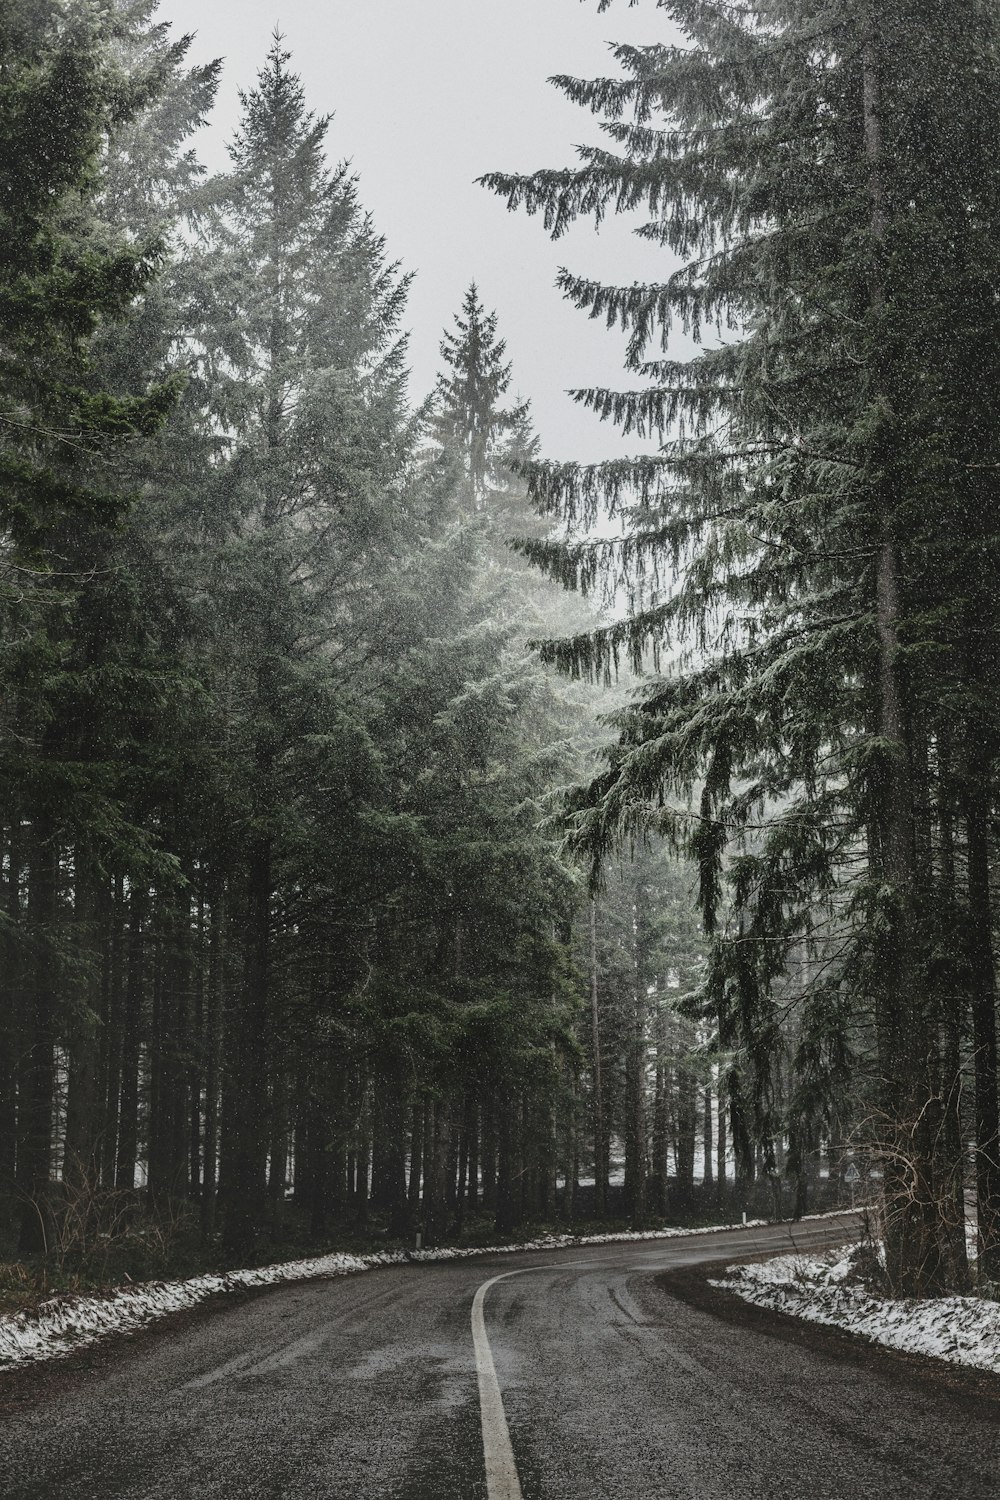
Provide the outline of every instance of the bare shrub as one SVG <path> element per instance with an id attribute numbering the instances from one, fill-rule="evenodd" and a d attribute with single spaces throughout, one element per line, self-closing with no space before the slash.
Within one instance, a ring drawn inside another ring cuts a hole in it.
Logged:
<path id="1" fill-rule="evenodd" d="M 38 1211 L 45 1236 L 45 1263 L 63 1282 L 74 1277 L 100 1282 L 148 1278 L 166 1273 L 179 1243 L 191 1234 L 194 1223 L 193 1209 L 186 1201 L 164 1200 L 153 1211 L 141 1191 L 100 1184 L 96 1171 L 76 1162 L 63 1182 L 54 1185 L 48 1203 Z"/>

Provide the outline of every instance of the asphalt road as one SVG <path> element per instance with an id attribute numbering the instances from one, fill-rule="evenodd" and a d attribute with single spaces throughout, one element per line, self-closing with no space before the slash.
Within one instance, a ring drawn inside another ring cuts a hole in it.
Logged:
<path id="1" fill-rule="evenodd" d="M 123 1339 L 45 1378 L 38 1371 L 0 1377 L 0 1495 L 10 1500 L 335 1500 L 488 1500 L 479 1391 L 469 1318 L 475 1292 L 486 1280 L 534 1265 L 545 1268 L 499 1281 L 486 1295 L 484 1319 L 523 1500 L 915 1500 L 919 1497 L 995 1500 L 1000 1491 L 1000 1403 L 988 1387 L 972 1393 L 887 1355 L 862 1355 L 841 1336 L 777 1335 L 766 1317 L 720 1316 L 675 1295 L 662 1272 L 789 1247 L 787 1229 L 775 1228 L 662 1242 L 387 1269 L 356 1277 L 296 1285 L 180 1318 L 136 1339 Z M 831 1226 L 802 1224 L 792 1230 L 799 1247 L 831 1239 Z"/>

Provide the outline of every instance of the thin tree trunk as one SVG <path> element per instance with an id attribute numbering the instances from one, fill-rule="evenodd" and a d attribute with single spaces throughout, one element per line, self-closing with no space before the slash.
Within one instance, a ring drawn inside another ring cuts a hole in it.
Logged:
<path id="1" fill-rule="evenodd" d="M 367 1090 L 367 1082 L 363 1080 L 358 1108 L 358 1136 L 356 1156 L 354 1202 L 355 1221 L 360 1229 L 367 1229 L 369 1214 L 369 1174 L 372 1150 L 371 1121 L 366 1100 Z"/>
<path id="2" fill-rule="evenodd" d="M 966 813 L 972 982 L 972 1011 L 974 1059 L 976 1135 L 976 1189 L 980 1269 L 983 1280 L 1000 1281 L 1000 1105 L 997 1082 L 996 974 L 992 930 L 992 909 L 990 885 L 988 827 L 989 802 L 985 787 L 985 770 L 978 762 L 971 777 Z"/>
<path id="3" fill-rule="evenodd" d="M 225 944 L 226 926 L 225 883 L 220 877 L 211 903 L 205 1029 L 204 1136 L 202 1169 L 201 1222 L 202 1239 L 207 1242 L 215 1233 L 218 1186 L 220 1083 L 225 1004 Z"/>
<path id="4" fill-rule="evenodd" d="M 402 1237 L 408 1233 L 411 1223 L 407 1193 L 406 1170 L 406 1143 L 407 1093 L 403 1081 L 402 1070 L 397 1066 L 391 1074 L 384 1113 L 386 1138 L 383 1144 L 386 1205 L 389 1213 L 388 1228 L 392 1237 Z"/>
<path id="5" fill-rule="evenodd" d="M 461 1135 L 458 1162 L 458 1177 L 455 1208 L 455 1218 L 456 1230 L 460 1235 L 464 1222 L 464 1217 L 469 1195 L 471 1148 L 475 1130 L 476 1109 L 474 1096 L 471 1090 L 466 1090 L 463 1096 Z"/>
<path id="6" fill-rule="evenodd" d="M 287 1079 L 280 1059 L 273 1072 L 271 1122 L 267 1186 L 269 1231 L 273 1239 L 280 1239 L 283 1226 L 285 1198 L 288 1178 L 289 1135 Z"/>
<path id="7" fill-rule="evenodd" d="M 165 949 L 167 944 L 165 903 L 161 892 L 156 892 L 151 919 L 151 1008 L 148 1042 L 147 1187 L 150 1200 L 154 1206 L 161 1206 L 167 1197 L 169 1169 L 169 1130 L 167 1118 L 168 1082 L 168 1067 L 165 1055 L 168 1045 L 168 1022 L 165 1016 L 166 962 Z"/>
<path id="8" fill-rule="evenodd" d="M 497 1162 L 498 1158 L 497 1143 L 498 1098 L 496 1092 L 492 1090 L 484 1096 L 482 1115 L 482 1201 L 484 1211 L 495 1212 L 497 1208 Z"/>
<path id="9" fill-rule="evenodd" d="M 642 1225 L 646 1211 L 646 1142 L 645 1099 L 646 1033 L 648 1010 L 648 980 L 645 955 L 648 920 L 648 894 L 641 879 L 636 884 L 633 908 L 633 966 L 630 1028 L 627 1044 L 625 1090 L 625 1196 L 626 1213 L 633 1224 Z"/>
<path id="10" fill-rule="evenodd" d="M 514 1179 L 514 1162 L 515 1136 L 513 1116 L 515 1104 L 513 1099 L 497 1097 L 496 1124 L 496 1232 L 503 1237 L 509 1237 L 513 1232 L 515 1225 Z"/>
<path id="11" fill-rule="evenodd" d="M 655 1013 L 656 1066 L 653 1109 L 652 1152 L 652 1184 L 655 1194 L 653 1205 L 656 1213 L 662 1217 L 667 1214 L 669 1205 L 670 1070 L 669 1065 L 669 1037 L 668 1033 L 669 1011 L 660 997 Z"/>
<path id="12" fill-rule="evenodd" d="M 98 1138 L 97 1109 L 97 1081 L 99 1058 L 98 1024 L 100 981 L 95 939 L 98 920 L 98 876 L 87 851 L 78 847 L 75 854 L 74 928 L 77 952 L 86 966 L 82 982 L 82 1004 L 78 1006 L 70 1045 L 64 1176 L 79 1185 L 96 1186 Z"/>
<path id="13" fill-rule="evenodd" d="M 468 1140 L 468 1166 L 467 1199 L 468 1207 L 474 1214 L 479 1208 L 480 1157 L 480 1107 L 477 1095 L 471 1092 L 467 1118 Z"/>
<path id="14" fill-rule="evenodd" d="M 413 1104 L 410 1143 L 410 1158 L 407 1194 L 408 1217 L 411 1224 L 417 1222 L 420 1208 L 426 1102 L 422 1099 L 416 1099 Z"/>
<path id="15" fill-rule="evenodd" d="M 127 946 L 127 967 L 124 1004 L 120 1106 L 119 1113 L 119 1139 L 116 1170 L 116 1183 L 119 1188 L 134 1189 L 138 1153 L 140 1044 L 146 961 L 146 925 L 148 910 L 148 891 L 134 885 L 129 896 L 129 920 Z"/>
<path id="16" fill-rule="evenodd" d="M 29 919 L 34 949 L 22 1092 L 23 1102 L 19 1115 L 18 1177 L 23 1206 L 19 1240 L 19 1254 L 28 1256 L 49 1249 L 49 1205 L 54 1120 L 56 979 L 54 949 L 55 936 L 57 852 L 53 822 L 45 813 L 36 814 L 31 826 L 30 856 Z"/>
<path id="17" fill-rule="evenodd" d="M 698 1091 L 696 1082 L 683 1067 L 678 1067 L 675 1083 L 677 1106 L 675 1136 L 676 1188 L 678 1206 L 686 1212 L 693 1206 L 694 1164 L 698 1117 Z"/>
<path id="18" fill-rule="evenodd" d="M 226 1189 L 224 1239 L 227 1250 L 236 1254 L 246 1249 L 259 1226 L 266 1198 L 266 1162 L 269 1116 L 266 1060 L 269 1031 L 272 853 L 270 839 L 263 834 L 252 841 L 247 864 L 243 978 L 231 1103 L 231 1134 L 227 1142 L 231 1155 L 226 1164 Z"/>
<path id="19" fill-rule="evenodd" d="M 595 1217 L 602 1220 L 607 1214 L 608 1164 L 609 1160 L 608 1143 L 605 1126 L 604 1091 L 602 1072 L 602 1050 L 600 1024 L 596 902 L 592 899 L 589 904 L 589 936 L 591 995 L 591 1004 L 593 1119 L 595 1197 Z"/>
<path id="20" fill-rule="evenodd" d="M 15 813 L 8 830 L 5 910 L 9 925 L 2 939 L 3 971 L 0 980 L 0 1199 L 12 1200 L 15 1188 L 17 1149 L 17 1108 L 22 1040 L 22 1001 L 20 992 L 21 890 L 21 838 L 20 815 Z"/>
<path id="21" fill-rule="evenodd" d="M 728 1186 L 727 1091 L 726 1081 L 720 1066 L 718 1082 L 718 1103 L 716 1149 L 716 1195 L 719 1206 L 724 1207 L 727 1200 Z"/>
<path id="22" fill-rule="evenodd" d="M 430 1112 L 432 1128 L 429 1133 L 429 1144 L 425 1146 L 425 1192 L 424 1219 L 427 1245 L 437 1245 L 443 1239 L 446 1227 L 446 1212 L 447 1178 L 451 1153 L 452 1135 L 451 1105 L 449 1100 L 442 1098 L 435 1102 Z"/>
<path id="23" fill-rule="evenodd" d="M 706 1085 L 702 1095 L 703 1109 L 703 1156 L 704 1160 L 703 1177 L 703 1185 L 706 1191 L 713 1187 L 713 1141 L 714 1137 L 713 1118 L 713 1099 L 711 1085 Z"/>
<path id="24" fill-rule="evenodd" d="M 876 572 L 877 731 L 884 748 L 875 797 L 878 828 L 875 874 L 888 894 L 887 935 L 881 939 L 881 983 L 878 997 L 877 1038 L 888 1135 L 884 1152 L 886 1270 L 893 1289 L 904 1295 L 928 1295 L 942 1289 L 942 1265 L 932 1181 L 932 1143 L 927 1131 L 925 1106 L 931 1092 L 927 1075 L 927 1015 L 922 1000 L 916 950 L 916 885 L 912 783 L 912 745 L 902 680 L 900 630 L 902 615 L 899 544 L 894 527 L 898 500 L 891 479 L 883 479 L 877 501 L 880 530 Z M 870 185 L 870 223 L 873 251 L 870 297 L 875 323 L 881 325 L 888 306 L 886 283 L 888 217 L 880 94 L 881 57 L 877 14 L 871 5 L 863 43 L 864 150 Z M 873 400 L 892 406 L 884 373 L 876 370 Z M 895 455 L 879 450 L 872 455 L 873 464 L 884 473 Z"/>
<path id="25" fill-rule="evenodd" d="M 204 1121 L 203 1104 L 206 1039 L 205 1035 L 206 1013 L 206 931 L 207 927 L 205 871 L 202 867 L 199 871 L 196 920 L 196 938 L 192 979 L 193 1017 L 188 1076 L 188 1180 L 191 1197 L 200 1203 L 203 1183 L 203 1133 Z"/>
<path id="26" fill-rule="evenodd" d="M 101 1066 L 99 1087 L 100 1127 L 100 1181 L 106 1186 L 114 1185 L 116 1164 L 121 1080 L 124 997 L 124 881 L 118 874 L 104 888 L 103 930 L 104 934 L 104 970 L 106 993 L 106 1020 L 101 1039 Z"/>

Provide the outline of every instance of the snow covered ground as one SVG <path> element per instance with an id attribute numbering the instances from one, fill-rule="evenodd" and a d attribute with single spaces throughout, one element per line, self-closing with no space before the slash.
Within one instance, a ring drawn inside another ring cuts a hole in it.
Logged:
<path id="1" fill-rule="evenodd" d="M 711 1230 L 676 1228 L 645 1232 L 625 1232 L 585 1236 L 553 1235 L 516 1245 L 383 1252 L 364 1255 L 335 1254 L 255 1268 L 203 1275 L 181 1281 L 137 1284 L 95 1296 L 61 1296 L 41 1305 L 36 1312 L 0 1317 L 0 1371 L 22 1363 L 59 1357 L 112 1333 L 134 1332 L 166 1314 L 193 1307 L 212 1296 L 240 1289 L 369 1271 L 378 1267 L 417 1262 L 439 1262 L 475 1256 L 490 1256 L 518 1250 L 545 1250 L 637 1241 L 653 1241 L 746 1227 L 760 1227 L 768 1221 L 755 1220 L 746 1225 L 722 1225 Z"/>
<path id="2" fill-rule="evenodd" d="M 1000 1303 L 979 1298 L 958 1296 L 923 1300 L 896 1300 L 876 1296 L 849 1279 L 851 1271 L 849 1252 L 843 1249 L 808 1255 L 784 1255 L 760 1264 L 729 1266 L 725 1280 L 711 1283 L 736 1293 L 750 1303 L 864 1336 L 887 1347 L 1000 1373 Z"/>

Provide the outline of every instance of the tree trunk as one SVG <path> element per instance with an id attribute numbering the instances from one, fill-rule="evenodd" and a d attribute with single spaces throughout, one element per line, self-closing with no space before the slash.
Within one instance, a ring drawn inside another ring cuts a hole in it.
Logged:
<path id="1" fill-rule="evenodd" d="M 366 1100 L 367 1090 L 366 1081 L 363 1081 L 357 1108 L 358 1130 L 355 1171 L 354 1200 L 354 1215 L 357 1226 L 362 1230 L 367 1229 L 369 1214 L 369 1172 L 371 1160 L 371 1122 Z"/>
<path id="2" fill-rule="evenodd" d="M 201 1233 L 203 1241 L 208 1242 L 215 1234 L 218 1184 L 220 1086 L 225 1005 L 225 944 L 226 928 L 225 883 L 219 877 L 211 902 L 205 1027 L 204 1132 L 201 1203 Z"/>
<path id="3" fill-rule="evenodd" d="M 106 1010 L 107 1020 L 101 1039 L 101 1075 L 99 1093 L 102 1120 L 100 1141 L 101 1181 L 106 1187 L 114 1184 L 116 1171 L 122 1067 L 122 1049 L 124 1025 L 125 965 L 125 902 L 123 877 L 119 874 L 112 881 L 106 892 L 105 935 L 105 965 L 107 996 Z"/>
<path id="4" fill-rule="evenodd" d="M 288 1179 L 289 1136 L 287 1080 L 280 1058 L 273 1071 L 267 1187 L 269 1233 L 273 1239 L 280 1239 L 283 1229 L 285 1198 Z"/>
<path id="5" fill-rule="evenodd" d="M 468 1140 L 468 1166 L 467 1201 L 469 1209 L 474 1213 L 478 1212 L 480 1187 L 480 1107 L 477 1094 L 472 1092 L 469 1099 L 469 1106 L 467 1118 Z"/>
<path id="6" fill-rule="evenodd" d="M 452 1140 L 451 1101 L 443 1098 L 436 1101 L 429 1111 L 432 1127 L 429 1133 L 429 1144 L 424 1146 L 426 1154 L 424 1218 L 426 1241 L 427 1245 L 438 1245 L 444 1237 L 446 1230 L 446 1218 L 447 1180 Z"/>
<path id="7" fill-rule="evenodd" d="M 875 782 L 874 873 L 884 893 L 876 1028 L 885 1117 L 883 1150 L 886 1268 L 891 1287 L 901 1295 L 921 1296 L 943 1291 L 939 1211 L 934 1199 L 933 1150 L 925 1108 L 933 1093 L 927 1074 L 927 1020 L 917 959 L 916 892 L 912 782 L 913 756 L 902 675 L 900 640 L 902 613 L 899 543 L 895 528 L 898 499 L 892 478 L 882 477 L 876 499 L 879 533 L 876 576 L 877 732 L 884 748 Z M 874 349 L 884 348 L 882 324 L 887 310 L 887 206 L 880 86 L 881 56 L 877 15 L 870 6 L 863 44 L 864 149 L 870 188 L 870 225 L 873 249 L 870 296 L 875 330 Z M 898 462 L 891 435 L 881 435 L 870 461 L 883 476 Z M 884 370 L 874 369 L 872 399 L 891 414 L 893 400 Z"/>
<path id="8" fill-rule="evenodd" d="M 3 968 L 0 984 L 0 1200 L 11 1202 L 14 1196 L 17 1153 L 18 1088 L 22 1050 L 22 999 L 20 991 L 21 961 L 21 833 L 20 816 L 16 813 L 8 832 L 6 885 L 4 906 L 9 926 L 2 938 Z"/>
<path id="9" fill-rule="evenodd" d="M 394 1237 L 402 1237 L 409 1233 L 411 1221 L 407 1193 L 406 1170 L 406 1146 L 407 1092 L 403 1083 L 402 1070 L 397 1067 L 393 1072 L 386 1092 L 384 1157 L 385 1195 L 388 1212 L 388 1231 Z"/>
<path id="10" fill-rule="evenodd" d="M 653 1111 L 651 1182 L 654 1210 L 661 1218 L 667 1214 L 669 1205 L 669 1160 L 670 1080 L 668 1023 L 669 1013 L 661 997 L 656 1012 L 655 1030 L 656 1050 L 656 1066 Z"/>
<path id="11" fill-rule="evenodd" d="M 484 1097 L 482 1115 L 482 1207 L 488 1212 L 497 1212 L 497 1187 L 498 1153 L 497 1144 L 498 1096 L 495 1090 L 490 1090 Z"/>
<path id="12" fill-rule="evenodd" d="M 576 1217 L 579 1175 L 579 1103 L 580 1087 L 579 1070 L 574 1068 L 568 1090 L 568 1098 L 563 1139 L 562 1159 L 565 1183 L 561 1207 L 562 1217 L 569 1223 Z"/>
<path id="13" fill-rule="evenodd" d="M 633 974 L 630 1025 L 627 1043 L 625 1089 L 625 1210 L 632 1224 L 641 1226 L 646 1214 L 646 1081 L 645 1077 L 648 1009 L 648 979 L 645 954 L 648 922 L 648 894 L 641 879 L 636 886 L 633 908 Z"/>
<path id="14" fill-rule="evenodd" d="M 595 1202 L 595 1217 L 602 1220 L 607 1214 L 609 1154 L 605 1120 L 600 1021 L 596 902 L 592 899 L 589 904 L 589 936 L 591 995 L 591 1014 L 593 1119 Z"/>
<path id="15" fill-rule="evenodd" d="M 985 786 L 985 769 L 978 759 L 970 783 L 966 812 L 968 848 L 968 878 L 972 981 L 972 1015 L 974 1058 L 976 1137 L 977 1142 L 975 1175 L 981 1279 L 1000 1281 L 1000 1108 L 997 1079 L 996 979 L 992 927 L 988 830 L 989 801 Z"/>
<path id="16" fill-rule="evenodd" d="M 713 1099 L 711 1085 L 706 1085 L 702 1095 L 703 1109 L 703 1157 L 704 1161 L 703 1176 L 703 1185 L 706 1191 L 713 1187 L 713 1140 L 714 1136 L 713 1119 Z"/>
<path id="17" fill-rule="evenodd" d="M 505 1238 L 511 1236 L 515 1227 L 514 1174 L 514 1099 L 497 1096 L 496 1130 L 496 1230 L 498 1235 Z"/>
<path id="18" fill-rule="evenodd" d="M 698 1089 L 695 1081 L 681 1066 L 677 1073 L 675 1086 L 677 1101 L 675 1140 L 676 1178 L 676 1197 L 678 1206 L 685 1212 L 689 1212 L 693 1206 L 694 1192 L 694 1167 L 698 1117 Z"/>
<path id="19" fill-rule="evenodd" d="M 133 886 L 129 898 L 129 919 L 126 984 L 124 1002 L 119 1137 L 116 1171 L 116 1186 L 130 1190 L 134 1188 L 138 1154 L 140 1045 L 146 961 L 146 925 L 148 910 L 148 890 Z"/>
<path id="20" fill-rule="evenodd" d="M 50 1190 L 53 1137 L 53 1104 L 55 1077 L 56 971 L 54 950 L 56 905 L 57 853 L 53 820 L 45 813 L 37 813 L 32 823 L 30 838 L 29 922 L 34 949 L 26 1041 L 26 1058 L 22 1076 L 23 1104 L 19 1112 L 18 1177 L 23 1206 L 18 1249 L 21 1256 L 48 1252 L 50 1235 Z"/>
<path id="21" fill-rule="evenodd" d="M 75 853 L 74 929 L 76 950 L 84 965 L 81 993 L 70 1042 L 64 1173 L 68 1181 L 95 1188 L 98 1172 L 98 1139 L 97 1092 L 99 1053 L 98 1034 L 101 980 L 96 940 L 99 912 L 99 877 L 88 851 L 78 847 Z"/>
<path id="22" fill-rule="evenodd" d="M 226 1189 L 224 1243 L 228 1253 L 241 1253 L 251 1243 L 261 1220 L 266 1197 L 265 1175 L 269 1118 L 266 1059 L 269 1030 L 272 853 L 270 839 L 259 835 L 251 844 L 247 866 L 243 980 L 231 1101 L 230 1159 L 226 1164 Z"/>
<path id="23" fill-rule="evenodd" d="M 455 1220 L 456 1232 L 460 1234 L 464 1223 L 464 1217 L 469 1195 L 471 1145 L 475 1132 L 476 1109 L 474 1096 L 471 1090 L 466 1090 L 463 1096 L 462 1121 L 458 1160 L 458 1176 L 455 1207 Z"/>
<path id="24" fill-rule="evenodd" d="M 720 1067 L 718 1083 L 718 1101 L 716 1151 L 716 1197 L 719 1208 L 724 1208 L 727 1200 L 728 1190 L 727 1087 L 726 1082 Z"/>
<path id="25" fill-rule="evenodd" d="M 411 1224 L 417 1222 L 420 1209 L 426 1101 L 422 1099 L 416 1099 L 413 1105 L 410 1144 L 410 1157 L 407 1196 L 408 1219 Z"/>
<path id="26" fill-rule="evenodd" d="M 203 1183 L 203 1106 L 206 1039 L 206 934 L 207 926 L 205 873 L 203 867 L 198 873 L 194 962 L 192 970 L 191 990 L 193 1006 L 191 1037 L 189 1046 L 187 1139 L 189 1192 L 193 1200 L 200 1203 Z"/>

